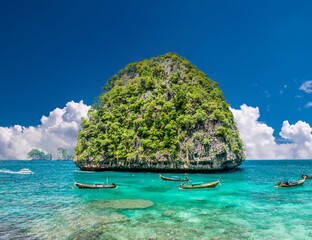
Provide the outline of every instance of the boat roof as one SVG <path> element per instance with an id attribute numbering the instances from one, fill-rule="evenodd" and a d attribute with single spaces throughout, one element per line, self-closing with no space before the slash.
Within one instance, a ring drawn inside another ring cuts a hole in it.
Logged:
<path id="1" fill-rule="evenodd" d="M 284 180 L 284 184 L 286 182 L 290 183 L 297 182 L 296 180 Z"/>
<path id="2" fill-rule="evenodd" d="M 202 185 L 204 183 L 202 182 L 192 182 L 192 185 Z"/>

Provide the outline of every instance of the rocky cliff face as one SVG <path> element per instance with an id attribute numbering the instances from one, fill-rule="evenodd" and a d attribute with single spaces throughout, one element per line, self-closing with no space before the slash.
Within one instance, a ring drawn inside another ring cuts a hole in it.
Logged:
<path id="1" fill-rule="evenodd" d="M 186 60 L 173 53 L 167 53 L 166 55 L 130 64 L 111 78 L 101 95 L 88 114 L 89 119 L 83 119 L 81 129 L 78 134 L 78 141 L 75 151 L 74 160 L 76 165 L 83 170 L 102 171 L 110 170 L 127 171 L 198 172 L 216 171 L 232 169 L 240 165 L 245 158 L 243 151 L 243 146 L 231 112 L 219 86 Z"/>

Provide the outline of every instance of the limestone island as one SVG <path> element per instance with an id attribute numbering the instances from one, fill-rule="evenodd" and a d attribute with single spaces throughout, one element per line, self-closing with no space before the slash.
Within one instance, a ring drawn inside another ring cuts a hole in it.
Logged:
<path id="1" fill-rule="evenodd" d="M 52 160 L 52 155 L 49 153 L 46 154 L 46 153 L 37 149 L 32 149 L 29 153 L 28 151 L 27 158 L 30 160 Z"/>
<path id="2" fill-rule="evenodd" d="M 56 160 L 72 160 L 72 158 L 73 156 L 67 153 L 67 149 L 63 147 L 58 147 L 56 153 Z"/>
<path id="3" fill-rule="evenodd" d="M 213 81 L 204 73 L 186 59 L 174 53 L 168 53 L 164 55 L 129 64 L 108 80 L 103 92 L 98 98 L 88 113 L 88 119 L 82 119 L 81 128 L 77 135 L 77 142 L 73 159 L 75 163 L 81 170 L 98 171 L 135 171 L 158 172 L 207 172 L 231 170 L 237 167 L 245 160 L 244 149 L 232 114 L 220 88 L 217 83 Z"/>

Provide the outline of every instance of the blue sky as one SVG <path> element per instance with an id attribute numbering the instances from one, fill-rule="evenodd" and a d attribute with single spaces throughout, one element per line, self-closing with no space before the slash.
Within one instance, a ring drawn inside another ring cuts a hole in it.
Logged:
<path id="1" fill-rule="evenodd" d="M 0 126 L 4 127 L 13 125 L 32 126 L 38 125 L 42 116 L 72 100 L 76 102 L 82 100 L 89 106 L 99 94 L 107 79 L 130 62 L 163 54 L 167 52 L 175 52 L 185 57 L 219 84 L 229 104 L 234 108 L 238 108 L 245 103 L 249 106 L 259 107 L 262 121 L 276 129 L 276 137 L 285 119 L 292 125 L 300 119 L 312 125 L 312 108 L 303 107 L 311 100 L 311 95 L 299 89 L 304 82 L 312 79 L 311 57 L 312 53 L 312 2 L 304 1 L 151 1 L 0 1 L 0 78 L 1 82 L 0 95 Z"/>

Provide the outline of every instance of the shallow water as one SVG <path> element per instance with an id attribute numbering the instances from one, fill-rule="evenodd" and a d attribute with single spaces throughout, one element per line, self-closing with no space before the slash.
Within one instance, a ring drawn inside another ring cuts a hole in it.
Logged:
<path id="1" fill-rule="evenodd" d="M 312 172 L 312 160 L 307 160 L 287 161 L 246 161 L 237 171 L 230 173 L 200 174 L 188 174 L 189 178 L 195 181 L 213 182 L 222 177 L 221 185 L 214 189 L 190 190 L 178 190 L 179 183 L 166 181 L 162 181 L 156 173 L 81 172 L 71 161 L 0 161 L 0 239 L 147 239 L 283 239 L 312 239 L 312 179 L 308 179 L 303 186 L 286 189 L 276 189 L 272 187 L 281 179 L 298 179 L 302 173 Z M 77 182 L 86 183 L 114 181 L 118 185 L 118 189 L 73 189 L 73 178 Z M 21 168 L 29 168 L 35 174 L 26 175 L 16 174 Z"/>

